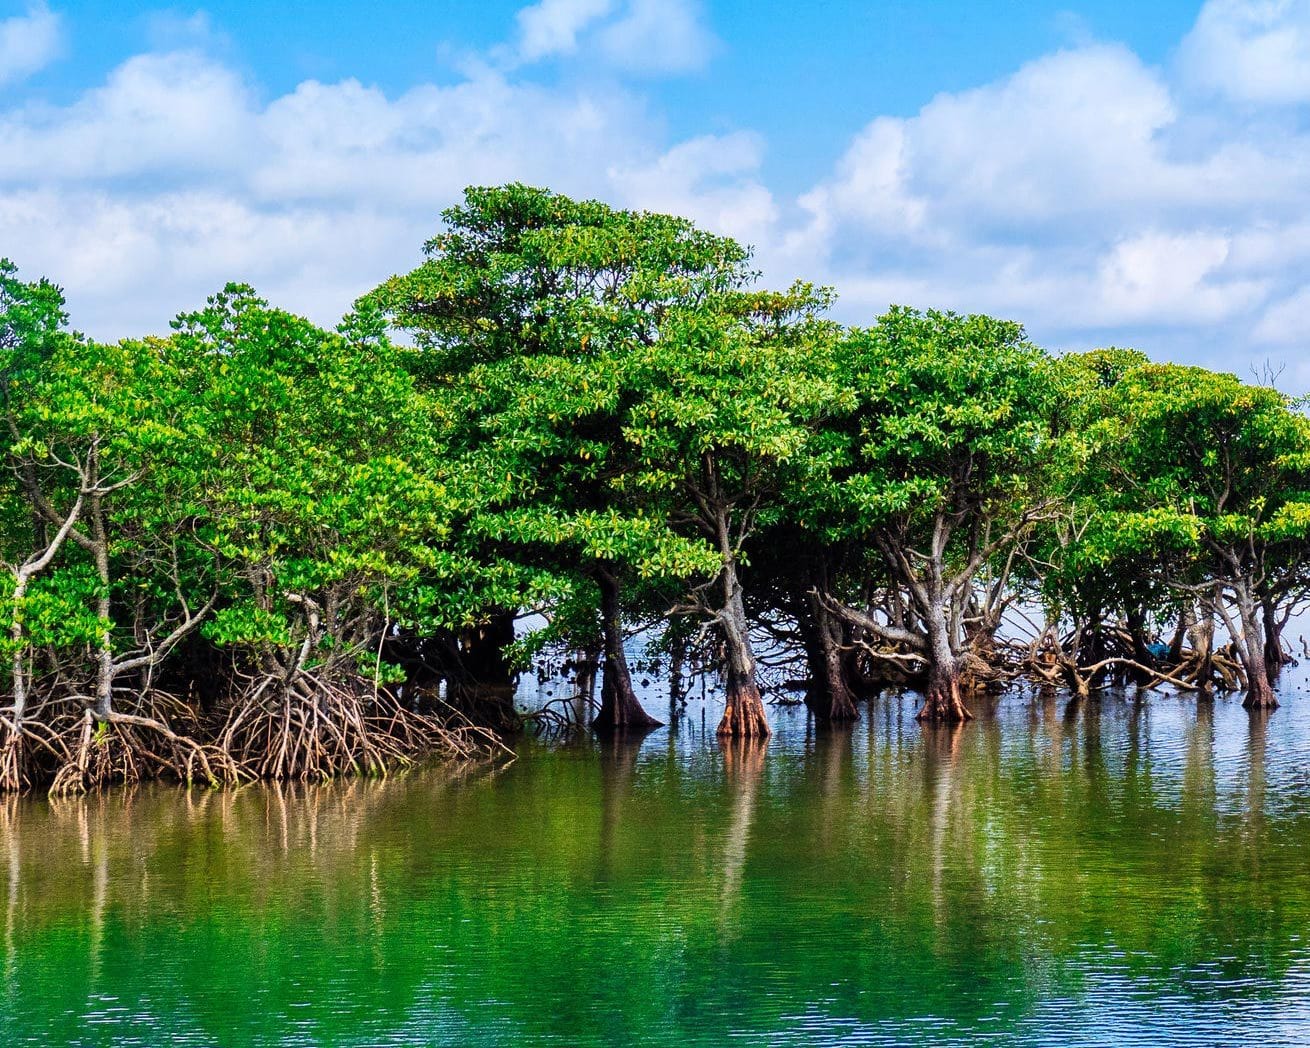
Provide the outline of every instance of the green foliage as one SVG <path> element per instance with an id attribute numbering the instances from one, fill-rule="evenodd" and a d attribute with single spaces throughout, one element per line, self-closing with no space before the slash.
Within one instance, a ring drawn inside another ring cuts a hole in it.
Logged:
<path id="1" fill-rule="evenodd" d="M 402 618 L 431 610 L 407 606 L 407 599 L 466 566 L 437 555 L 451 534 L 452 498 L 436 467 L 441 455 L 430 414 L 390 344 L 369 327 L 367 318 L 351 317 L 335 333 L 268 306 L 248 288 L 232 284 L 200 311 L 178 317 L 173 344 L 193 365 L 189 393 L 205 421 L 201 491 L 207 535 L 242 598 L 225 605 L 209 632 L 215 639 L 284 642 L 296 633 L 309 597 L 343 626 L 379 610 Z"/>
<path id="2" fill-rule="evenodd" d="M 651 493 L 699 489 L 709 459 L 725 488 L 752 502 L 782 486 L 781 472 L 790 466 L 804 467 L 816 422 L 846 404 L 850 399 L 827 360 L 833 328 L 820 318 L 830 296 L 800 283 L 785 293 L 732 292 L 671 315 L 664 336 L 633 356 L 631 381 L 640 394 L 629 410 L 622 435 L 634 450 L 636 469 L 628 485 Z M 694 513 L 696 505 L 683 505 L 681 513 Z M 756 508 L 776 515 L 779 506 Z"/>
<path id="3" fill-rule="evenodd" d="M 1054 399 L 1049 358 L 1027 340 L 1020 325 L 987 317 L 894 308 L 869 329 L 852 332 L 840 348 L 843 378 L 859 399 L 855 412 L 838 423 L 849 443 L 834 472 L 835 489 L 831 492 L 841 528 L 905 528 L 933 522 L 940 513 L 961 521 L 977 515 L 1015 516 L 1031 501 L 1042 498 L 1043 469 L 1050 456 Z"/>
<path id="4" fill-rule="evenodd" d="M 1005 602 L 1012 599 L 1011 576 L 1018 550 L 1039 522 L 1052 512 L 1051 474 L 1057 457 L 1058 403 L 1051 359 L 1027 340 L 1021 325 L 984 316 L 895 307 L 870 328 L 850 331 L 834 345 L 834 368 L 852 404 L 823 423 L 811 472 L 792 498 L 795 515 L 829 595 L 852 605 L 882 604 L 884 623 L 862 615 L 863 629 L 882 629 L 881 639 L 932 653 L 931 667 L 950 678 L 954 672 L 946 663 L 964 646 L 966 615 L 972 631 L 985 634 L 996 628 Z"/>
<path id="5" fill-rule="evenodd" d="M 1109 565 L 1120 555 L 1141 552 L 1190 551 L 1198 557 L 1261 558 L 1265 549 L 1305 545 L 1310 521 L 1310 425 L 1283 394 L 1271 388 L 1247 385 L 1233 376 L 1193 367 L 1128 360 L 1107 380 L 1101 354 L 1067 362 L 1076 389 L 1088 390 L 1088 373 L 1098 376 L 1099 395 L 1086 397 L 1074 422 L 1082 468 L 1069 474 L 1072 495 L 1095 509 L 1098 523 L 1085 540 L 1087 561 Z"/>
<path id="6" fill-rule="evenodd" d="M 426 244 L 428 261 L 408 275 L 391 279 L 366 299 L 388 314 L 397 325 L 414 333 L 421 351 L 412 358 L 416 370 L 438 383 L 463 375 L 476 365 L 564 350 L 582 357 L 593 342 L 610 349 L 636 334 L 648 336 L 663 307 L 740 284 L 748 254 L 733 241 L 702 232 L 684 218 L 614 209 L 597 201 L 576 201 L 546 190 L 515 184 L 497 188 L 469 188 L 463 204 L 443 212 L 444 230 Z"/>
<path id="7" fill-rule="evenodd" d="M 57 286 L 45 279 L 27 283 L 19 279 L 16 266 L 8 258 L 0 258 L 0 352 L 4 357 L 4 369 L 7 376 L 12 376 L 17 369 L 44 355 L 62 336 L 68 320 L 63 294 Z"/>
<path id="8" fill-rule="evenodd" d="M 664 376 L 650 369 L 650 358 L 677 339 L 674 319 L 749 279 L 744 249 L 671 216 L 616 210 L 594 201 L 575 201 L 547 191 L 514 185 L 496 189 L 469 189 L 463 205 L 445 212 L 445 231 L 427 244 L 429 260 L 409 275 L 393 278 L 362 301 L 363 309 L 381 309 L 417 342 L 408 364 L 426 389 L 450 456 L 446 466 L 463 512 L 458 543 L 472 560 L 496 565 L 503 578 L 517 566 L 521 593 L 501 593 L 488 604 L 521 605 L 528 587 L 554 591 L 556 634 L 569 622 L 584 634 L 594 630 L 593 616 L 568 602 L 595 600 L 586 578 L 600 566 L 653 584 L 713 569 L 715 557 L 697 537 L 682 535 L 634 494 L 628 480 L 642 462 L 624 426 Z"/>

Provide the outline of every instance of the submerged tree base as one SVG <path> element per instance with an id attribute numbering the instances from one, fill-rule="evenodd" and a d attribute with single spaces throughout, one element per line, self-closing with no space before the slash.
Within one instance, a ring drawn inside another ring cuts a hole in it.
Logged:
<path id="1" fill-rule="evenodd" d="M 664 726 L 662 722 L 650 716 L 635 698 L 630 706 L 618 703 L 603 703 L 600 711 L 590 724 L 591 729 L 598 734 L 608 736 L 630 736 L 649 733 Z"/>
<path id="2" fill-rule="evenodd" d="M 649 715 L 637 698 L 626 663 L 621 655 L 607 655 L 605 674 L 602 685 L 601 708 L 590 725 L 593 731 L 603 735 L 634 735 L 645 734 L 663 726 L 662 722 Z"/>
<path id="3" fill-rule="evenodd" d="M 860 720 L 851 691 L 843 687 L 839 689 L 826 688 L 812 689 L 805 697 L 806 705 L 818 721 L 833 724 L 847 724 Z"/>
<path id="4" fill-rule="evenodd" d="M 1270 710 L 1277 709 L 1279 705 L 1272 688 L 1267 679 L 1255 674 L 1250 677 L 1248 689 L 1242 703 L 1243 707 L 1249 710 Z"/>
<path id="5" fill-rule="evenodd" d="M 475 682 L 453 681 L 448 692 L 448 701 L 442 704 L 447 711 L 469 723 L 485 727 L 496 732 L 513 733 L 522 729 L 524 721 L 514 706 L 514 686 L 501 684 L 480 684 Z"/>
<path id="6" fill-rule="evenodd" d="M 721 737 L 754 738 L 766 738 L 771 734 L 760 693 L 756 685 L 730 686 L 723 716 L 715 733 Z"/>
<path id="7" fill-rule="evenodd" d="M 919 721 L 940 724 L 954 724 L 973 719 L 973 715 L 964 704 L 962 700 L 958 676 L 947 680 L 930 682 L 925 695 L 925 702 L 914 718 Z"/>

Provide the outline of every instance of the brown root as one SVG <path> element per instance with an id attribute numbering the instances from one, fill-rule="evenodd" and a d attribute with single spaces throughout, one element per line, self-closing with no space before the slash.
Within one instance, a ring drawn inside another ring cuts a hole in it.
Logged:
<path id="1" fill-rule="evenodd" d="M 15 721 L 0 714 L 0 792 L 25 792 L 48 778 L 50 766 L 57 766 L 67 760 L 67 751 L 58 735 L 39 721 Z"/>
<path id="2" fill-rule="evenodd" d="M 1242 705 L 1249 710 L 1275 710 L 1279 705 L 1267 675 L 1263 670 L 1263 666 L 1257 665 L 1249 675 L 1247 690 Z"/>
<path id="3" fill-rule="evenodd" d="M 302 670 L 287 687 L 283 675 L 263 675 L 247 683 L 223 714 L 205 718 L 194 704 L 158 690 L 121 697 L 127 710 L 98 715 L 89 696 L 71 689 L 52 687 L 27 706 L 25 718 L 16 717 L 13 707 L 0 709 L 0 794 L 46 787 L 53 796 L 82 794 L 100 788 L 161 779 L 213 788 L 258 778 L 321 779 L 344 774 L 379 775 L 428 755 L 464 760 L 511 752 L 491 730 L 473 724 L 462 714 L 429 695 L 424 714 L 406 709 L 393 694 L 350 675 L 344 683 L 328 683 Z"/>
<path id="4" fill-rule="evenodd" d="M 954 724 L 972 719 L 973 715 L 964 704 L 961 695 L 960 679 L 957 673 L 945 675 L 935 675 L 931 678 L 925 694 L 925 702 L 916 715 L 916 720 L 923 722 Z"/>
<path id="5" fill-rule="evenodd" d="M 66 726 L 61 740 L 66 756 L 55 772 L 48 791 L 53 795 L 72 795 L 111 785 L 136 783 L 150 779 L 165 778 L 191 785 L 198 784 L 212 787 L 234 784 L 244 777 L 241 767 L 222 749 L 195 741 L 194 735 L 199 726 L 192 721 L 189 709 L 174 697 L 155 692 L 151 697 L 145 715 L 112 712 L 102 720 L 89 708 Z M 187 725 L 183 733 L 174 730 L 170 722 Z"/>
<path id="6" fill-rule="evenodd" d="M 771 734 L 760 693 L 756 684 L 730 684 L 723 716 L 718 726 L 716 734 L 721 737 L 766 738 Z"/>
<path id="7" fill-rule="evenodd" d="M 324 780 L 341 775 L 383 776 L 422 757 L 435 755 L 468 760 L 495 751 L 509 752 L 492 731 L 476 726 L 451 708 L 446 719 L 408 709 L 386 689 L 374 689 L 366 682 L 350 680 L 339 683 L 301 672 L 290 684 L 269 676 L 257 681 L 229 710 L 217 744 L 258 778 L 281 780 Z"/>

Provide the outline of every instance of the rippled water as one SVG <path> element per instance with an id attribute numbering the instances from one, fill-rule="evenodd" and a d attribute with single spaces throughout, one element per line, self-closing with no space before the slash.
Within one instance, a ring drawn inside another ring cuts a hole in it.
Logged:
<path id="1" fill-rule="evenodd" d="M 850 732 L 816 732 L 801 708 L 771 710 L 778 732 L 766 747 L 719 747 L 699 709 L 636 746 L 526 744 L 512 766 L 455 773 L 436 768 L 387 781 L 207 793 L 155 788 L 74 801 L 0 800 L 0 862 L 6 867 L 0 949 L 0 1044 L 362 1045 L 893 1044 L 1165 1045 L 1310 1044 L 1310 700 L 1303 671 L 1293 670 L 1273 716 L 1249 716 L 1233 698 L 1208 705 L 1166 694 L 1109 696 L 1074 710 L 1061 696 L 1008 695 L 960 730 L 919 728 L 912 695 L 879 698 Z"/>

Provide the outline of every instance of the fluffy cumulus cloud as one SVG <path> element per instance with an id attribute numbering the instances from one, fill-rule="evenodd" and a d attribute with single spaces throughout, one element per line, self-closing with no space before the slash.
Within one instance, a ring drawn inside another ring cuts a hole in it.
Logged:
<path id="1" fill-rule="evenodd" d="M 579 37 L 586 28 L 597 20 L 609 14 L 614 6 L 612 0 L 542 0 L 519 11 L 517 17 L 520 34 L 518 53 L 523 60 L 532 61 L 553 56 L 572 53 L 576 50 Z"/>
<path id="2" fill-rule="evenodd" d="M 1243 102 L 1262 104 L 1289 104 L 1310 101 L 1310 0 L 1210 0 L 1181 46 L 1181 61 L 1184 73 L 1194 85 Z"/>
<path id="3" fill-rule="evenodd" d="M 276 301 L 331 323 L 361 291 L 419 260 L 419 248 L 466 185 L 521 180 L 636 206 L 655 202 L 641 187 L 658 186 L 660 204 L 749 239 L 762 232 L 771 199 L 752 179 L 760 144 L 748 134 L 665 145 L 643 98 L 610 83 L 600 88 L 546 88 L 483 63 L 453 85 L 420 85 L 396 97 L 356 81 L 304 82 L 285 95 L 266 100 L 233 69 L 196 50 L 133 56 L 70 105 L 0 109 L 0 254 L 16 259 L 27 273 L 49 273 L 66 286 L 78 325 L 101 338 L 164 328 L 173 311 L 194 305 L 230 278 L 250 282 Z"/>
<path id="4" fill-rule="evenodd" d="M 687 72 L 704 66 L 717 42 L 707 27 L 697 0 L 541 0 L 517 12 L 519 40 L 513 49 L 500 49 L 500 54 L 512 63 L 525 63 L 574 54 L 585 42 L 587 54 L 625 72 L 654 74 Z"/>
<path id="5" fill-rule="evenodd" d="M 1280 353 L 1300 386 L 1310 383 L 1310 368 L 1300 363 L 1310 265 L 1305 215 L 1310 208 L 1310 137 L 1296 103 L 1296 78 L 1310 63 L 1289 61 L 1261 82 L 1233 71 L 1266 37 L 1277 36 L 1279 55 L 1299 47 L 1310 24 L 1310 5 L 1216 1 L 1204 8 L 1175 65 L 1152 69 L 1122 46 L 1092 43 L 1036 59 L 995 84 L 937 97 L 908 119 L 876 117 L 857 135 L 833 172 L 799 200 L 805 219 L 783 235 L 780 255 L 826 271 L 855 312 L 897 299 L 1000 312 L 1023 319 L 1042 340 L 1068 346 L 1131 342 L 1178 357 L 1234 366 Z M 1225 94 L 1216 97 L 1221 66 Z M 1220 33 L 1215 22 L 1242 29 Z"/>
<path id="6" fill-rule="evenodd" d="M 43 69 L 59 55 L 62 45 L 61 21 L 58 15 L 51 11 L 44 2 L 32 4 L 25 13 L 0 21 L 0 86 L 19 81 Z"/>
<path id="7" fill-rule="evenodd" d="M 620 17 L 604 27 L 597 36 L 601 53 L 614 65 L 632 72 L 645 73 L 687 72 L 702 67 L 711 57 L 717 42 L 705 26 L 696 0 L 631 0 Z"/>
<path id="8" fill-rule="evenodd" d="M 830 170 L 813 171 L 810 189 L 790 199 L 771 192 L 762 174 L 767 127 L 670 140 L 642 77 L 686 71 L 708 61 L 716 44 L 699 7 L 687 0 L 542 0 L 520 12 L 510 40 L 451 84 L 421 84 L 398 96 L 352 80 L 304 83 L 275 98 L 202 49 L 204 33 L 170 33 L 67 104 L 0 105 L 0 253 L 66 284 L 79 325 L 101 337 L 161 329 L 173 310 L 195 304 L 226 279 L 250 280 L 271 298 L 328 323 L 374 282 L 417 261 L 419 246 L 466 184 L 524 180 L 621 204 L 678 212 L 756 245 L 766 278 L 781 283 L 801 275 L 837 286 L 844 320 L 865 320 L 894 302 L 991 311 L 1024 320 L 1037 340 L 1059 348 L 1114 343 L 1244 371 L 1266 359 L 1287 362 L 1286 383 L 1310 389 L 1306 330 L 1310 307 L 1309 1 L 1209 0 L 1168 66 L 1152 67 L 1123 46 L 1091 40 L 1035 59 L 995 82 L 936 97 L 911 117 L 870 116 Z M 609 72 L 544 84 L 531 71 L 538 62 L 584 53 L 604 56 Z M 0 27 L 0 77 L 9 53 Z M 26 17 L 58 19 L 42 6 Z"/>
<path id="9" fill-rule="evenodd" d="M 779 213 L 773 194 L 755 178 L 765 146 L 761 137 L 746 132 L 720 136 L 706 135 L 676 145 L 645 163 L 615 165 L 607 172 L 620 204 L 694 217 L 710 229 L 729 231 L 747 244 L 767 242 L 774 234 Z"/>

